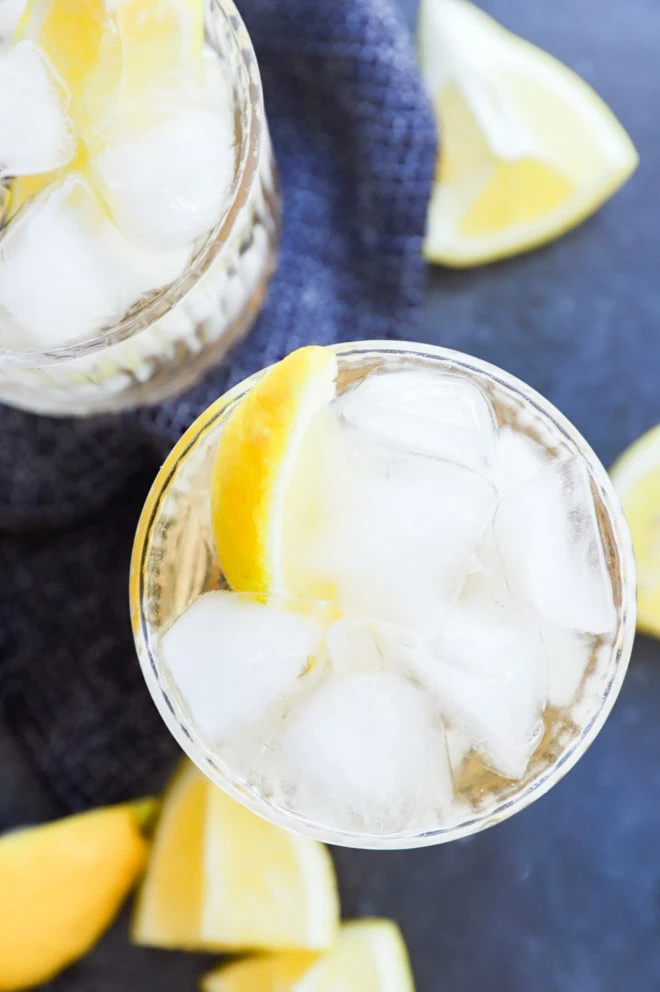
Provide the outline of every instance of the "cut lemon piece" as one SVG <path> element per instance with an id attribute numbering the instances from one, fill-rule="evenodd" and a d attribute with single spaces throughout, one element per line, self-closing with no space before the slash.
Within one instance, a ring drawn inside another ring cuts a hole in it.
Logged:
<path id="1" fill-rule="evenodd" d="M 166 791 L 154 839 L 147 872 L 137 898 L 134 922 L 133 939 L 140 944 L 186 948 L 195 946 L 199 934 L 203 893 L 203 876 L 202 853 L 208 784 L 206 780 L 191 762 L 183 762 Z M 173 945 L 168 944 L 168 934 L 173 934 Z"/>
<path id="2" fill-rule="evenodd" d="M 482 263 L 509 256 L 551 240 L 578 224 L 618 189 L 635 169 L 639 158 L 629 137 L 600 97 L 582 80 L 558 60 L 510 32 L 466 0 L 423 0 L 418 29 L 421 69 L 439 119 L 441 143 L 437 174 L 428 214 L 424 254 L 431 261 L 459 267 Z"/>
<path id="3" fill-rule="evenodd" d="M 256 593 L 285 589 L 281 571 L 285 496 L 297 454 L 312 420 L 334 398 L 337 367 L 335 353 L 329 348 L 310 346 L 296 351 L 268 370 L 232 411 L 222 432 L 213 469 L 211 492 L 212 523 L 217 549 L 225 576 L 234 590 Z"/>
<path id="4" fill-rule="evenodd" d="M 155 801 L 144 802 L 105 808 L 44 825 L 11 833 L 0 839 L 0 988 L 6 991 L 30 987 L 46 981 L 85 953 L 108 927 L 143 867 L 148 847 L 142 828 L 155 809 Z"/>
<path id="5" fill-rule="evenodd" d="M 397 925 L 389 920 L 366 919 L 343 924 L 334 947 L 316 963 L 292 988 L 292 992 L 337 992 L 344 989 L 362 992 L 414 992 L 414 982 L 404 941 Z"/>
<path id="6" fill-rule="evenodd" d="M 122 85 L 137 96 L 143 87 L 156 82 L 159 74 L 172 71 L 181 61 L 201 55 L 203 43 L 203 0 L 111 0 L 110 4 L 121 41 L 123 66 Z"/>
<path id="7" fill-rule="evenodd" d="M 323 949 L 333 942 L 338 924 L 338 898 L 332 862 L 326 849 L 320 843 L 287 832 L 257 817 L 206 780 L 198 770 L 186 762 L 166 794 L 146 875 L 137 902 L 132 935 L 134 942 L 159 947 L 217 950 L 248 950 Z"/>
<path id="8" fill-rule="evenodd" d="M 16 36 L 30 39 L 43 50 L 65 86 L 70 100 L 69 113 L 84 141 L 89 130 L 97 126 L 100 106 L 110 95 L 120 77 L 122 64 L 120 39 L 105 0 L 29 0 Z"/>
<path id="9" fill-rule="evenodd" d="M 625 451 L 611 469 L 611 478 L 621 501 L 631 534 L 637 569 L 637 626 L 642 631 L 660 638 L 660 425 L 646 433 Z"/>
<path id="10" fill-rule="evenodd" d="M 308 952 L 289 952 L 276 955 L 254 957 L 215 969 L 202 979 L 201 992 L 289 992 L 296 981 L 310 969 L 319 955 Z"/>

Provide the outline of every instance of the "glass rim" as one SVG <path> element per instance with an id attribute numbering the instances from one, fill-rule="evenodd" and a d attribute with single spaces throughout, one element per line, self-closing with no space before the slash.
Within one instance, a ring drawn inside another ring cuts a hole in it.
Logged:
<path id="1" fill-rule="evenodd" d="M 224 246 L 229 240 L 241 213 L 249 200 L 258 175 L 264 127 L 263 94 L 258 62 L 247 30 L 233 0 L 207 0 L 211 7 L 217 9 L 225 19 L 247 75 L 248 81 L 246 135 L 241 155 L 224 211 L 182 273 L 173 282 L 149 296 L 145 301 L 136 303 L 121 319 L 103 327 L 91 336 L 45 349 L 17 349 L 0 347 L 0 369 L 41 367 L 81 357 L 125 340 L 146 329 L 171 311 L 205 275 Z"/>
<path id="2" fill-rule="evenodd" d="M 198 447 L 228 407 L 246 394 L 267 369 L 258 371 L 219 397 L 196 419 L 172 449 L 156 477 L 145 502 L 137 527 L 131 560 L 129 586 L 131 620 L 139 663 L 153 700 L 163 720 L 184 752 L 214 784 L 257 814 L 279 826 L 332 845 L 371 850 L 415 849 L 464 838 L 508 819 L 548 792 L 584 755 L 604 725 L 619 694 L 627 670 L 635 634 L 636 608 L 636 577 L 631 538 L 618 496 L 602 463 L 578 430 L 550 401 L 520 379 L 490 363 L 448 348 L 413 342 L 396 342 L 375 340 L 332 345 L 338 356 L 395 355 L 429 358 L 487 376 L 531 404 L 571 442 L 586 461 L 605 508 L 619 556 L 621 571 L 620 631 L 607 663 L 607 678 L 598 707 L 557 759 L 515 794 L 457 824 L 405 830 L 395 834 L 383 835 L 330 827 L 274 805 L 225 768 L 220 768 L 200 742 L 196 740 L 166 699 L 158 675 L 159 660 L 150 649 L 149 628 L 143 611 L 145 570 L 152 531 L 171 478 L 192 449 Z"/>

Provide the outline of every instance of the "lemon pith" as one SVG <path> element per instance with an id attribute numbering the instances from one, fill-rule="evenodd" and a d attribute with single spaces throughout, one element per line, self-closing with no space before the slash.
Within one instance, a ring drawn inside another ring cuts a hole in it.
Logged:
<path id="1" fill-rule="evenodd" d="M 233 590 L 257 593 L 284 591 L 280 568 L 285 493 L 297 451 L 310 421 L 334 397 L 337 369 L 335 353 L 328 348 L 310 346 L 296 351 L 268 370 L 232 410 L 222 431 L 213 468 L 211 488 L 211 508 L 214 537 L 224 573 Z"/>
<path id="2" fill-rule="evenodd" d="M 429 209 L 424 253 L 428 260 L 459 267 L 500 259 L 546 242 L 570 229 L 599 207 L 627 179 L 637 165 L 637 154 L 625 130 L 593 89 L 558 60 L 510 32 L 467 0 L 423 0 L 418 29 L 421 69 L 437 113 L 442 138 L 437 175 Z"/>

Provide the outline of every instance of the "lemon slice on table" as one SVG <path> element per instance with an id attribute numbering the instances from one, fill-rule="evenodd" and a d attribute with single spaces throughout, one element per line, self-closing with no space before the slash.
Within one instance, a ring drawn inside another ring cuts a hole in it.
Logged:
<path id="1" fill-rule="evenodd" d="M 333 864 L 326 848 L 317 842 L 285 831 L 250 812 L 212 784 L 189 762 L 185 762 L 166 793 L 144 882 L 138 895 L 131 937 L 137 943 L 156 947 L 213 950 L 323 950 L 333 942 L 338 924 L 338 900 Z"/>
<path id="2" fill-rule="evenodd" d="M 144 866 L 148 845 L 142 830 L 155 811 L 156 803 L 150 799 L 138 803 L 104 808 L 51 823 L 10 833 L 0 839 L 0 990 L 12 990 L 30 987 L 46 981 L 85 953 L 108 927 Z"/>
<path id="3" fill-rule="evenodd" d="M 363 992 L 414 992 L 414 983 L 406 948 L 399 929 L 396 924 L 389 920 L 365 919 L 344 924 L 333 948 L 316 963 L 293 987 L 292 992 L 333 992 L 340 989 L 354 989 Z"/>
<path id="4" fill-rule="evenodd" d="M 258 593 L 285 589 L 281 572 L 285 497 L 295 461 L 308 429 L 316 414 L 330 403 L 334 396 L 337 365 L 334 352 L 328 348 L 309 346 L 294 352 L 268 370 L 231 412 L 221 435 L 212 474 L 211 497 L 212 524 L 218 553 L 225 576 L 234 590 Z"/>
<path id="5" fill-rule="evenodd" d="M 637 626 L 642 631 L 660 638 L 660 425 L 649 431 L 628 448 L 615 463 L 611 470 L 611 478 L 621 501 L 631 534 L 637 569 Z"/>
<path id="6" fill-rule="evenodd" d="M 398 927 L 392 921 L 377 919 L 366 919 L 342 925 L 335 943 L 330 950 L 315 960 L 308 955 L 284 954 L 250 959 L 218 968 L 207 975 L 201 985 L 202 992 L 339 992 L 345 990 L 360 992 L 414 992 L 414 985 L 405 945 Z"/>
<path id="7" fill-rule="evenodd" d="M 625 182 L 637 165 L 638 156 L 628 135 L 599 96 L 573 72 L 555 58 L 506 30 L 467 0 L 422 0 L 418 29 L 421 70 L 439 118 L 441 144 L 435 184 L 429 209 L 424 254 L 430 261 L 461 267 L 506 257 L 547 242 L 572 228 L 594 211 Z"/>
<path id="8" fill-rule="evenodd" d="M 201 992 L 290 992 L 296 981 L 308 971 L 318 956 L 310 952 L 288 952 L 266 956 L 262 955 L 250 958 L 218 968 L 209 973 L 201 982 Z"/>

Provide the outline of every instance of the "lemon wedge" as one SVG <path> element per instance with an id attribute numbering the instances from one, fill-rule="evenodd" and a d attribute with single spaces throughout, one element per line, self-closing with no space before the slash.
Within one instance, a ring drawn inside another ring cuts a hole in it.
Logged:
<path id="1" fill-rule="evenodd" d="M 418 29 L 421 70 L 438 115 L 442 143 L 428 215 L 424 254 L 428 260 L 460 268 L 507 257 L 546 242 L 569 230 L 597 209 L 633 172 L 639 160 L 630 138 L 600 97 L 582 80 L 558 60 L 510 32 L 467 0 L 422 0 Z"/>
<path id="2" fill-rule="evenodd" d="M 201 985 L 202 992 L 339 992 L 345 990 L 364 992 L 414 992 L 414 984 L 405 944 L 398 927 L 391 921 L 379 919 L 367 919 L 342 924 L 335 945 L 321 957 L 301 954 L 284 954 L 254 958 L 218 968 L 207 975 Z"/>
<path id="3" fill-rule="evenodd" d="M 316 963 L 292 988 L 292 992 L 333 992 L 340 989 L 358 990 L 362 992 L 414 992 L 414 983 L 406 948 L 398 926 L 390 920 L 365 919 L 344 924 L 333 948 Z"/>
<path id="4" fill-rule="evenodd" d="M 6 992 L 30 987 L 46 981 L 86 952 L 110 924 L 144 865 L 148 844 L 141 830 L 155 808 L 155 801 L 146 800 L 139 803 L 103 808 L 48 824 L 11 833 L 0 838 L 0 988 Z"/>
<path id="5" fill-rule="evenodd" d="M 137 900 L 132 933 L 134 942 L 150 946 L 215 950 L 246 950 L 323 949 L 333 942 L 338 924 L 338 900 L 333 865 L 326 848 L 317 842 L 289 833 L 261 819 L 207 781 L 195 767 L 185 762 L 165 796 L 146 875 Z"/>
<path id="6" fill-rule="evenodd" d="M 68 94 L 70 115 L 82 139 L 95 128 L 101 103 L 110 96 L 121 75 L 122 59 L 120 38 L 105 0 L 29 0 L 17 31 L 17 37 L 30 39 L 41 48 L 59 76 Z"/>
<path id="7" fill-rule="evenodd" d="M 627 449 L 614 464 L 611 470 L 611 477 L 622 504 L 631 534 L 637 570 L 637 627 L 642 631 L 660 638 L 660 425 L 645 434 Z"/>
<path id="8" fill-rule="evenodd" d="M 212 970 L 201 982 L 201 992 L 290 992 L 295 982 L 308 971 L 318 956 L 309 952 L 286 952 L 281 954 L 253 957 Z"/>
<path id="9" fill-rule="evenodd" d="M 257 594 L 286 588 L 281 574 L 285 497 L 297 455 L 313 418 L 334 398 L 337 367 L 335 353 L 329 348 L 310 346 L 295 351 L 266 372 L 230 413 L 219 442 L 212 474 L 211 493 L 211 515 L 216 545 L 225 576 L 233 589 Z"/>

